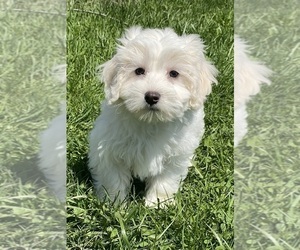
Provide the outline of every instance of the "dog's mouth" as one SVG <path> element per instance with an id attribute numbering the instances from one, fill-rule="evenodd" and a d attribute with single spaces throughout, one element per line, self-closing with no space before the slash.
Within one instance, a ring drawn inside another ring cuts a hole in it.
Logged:
<path id="1" fill-rule="evenodd" d="M 152 104 L 152 106 L 148 105 L 146 109 L 148 111 L 156 112 L 160 110 L 159 109 L 157 106 L 153 106 Z"/>
<path id="2" fill-rule="evenodd" d="M 144 121 L 149 123 L 162 122 L 169 122 L 173 120 L 174 118 L 175 117 L 171 114 L 165 112 L 155 105 L 150 106 L 150 105 L 146 107 L 140 110 L 140 111 L 136 113 L 137 115 L 139 120 Z"/>

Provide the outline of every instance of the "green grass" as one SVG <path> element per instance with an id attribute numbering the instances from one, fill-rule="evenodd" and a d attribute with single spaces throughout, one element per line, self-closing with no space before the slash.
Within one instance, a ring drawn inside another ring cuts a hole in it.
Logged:
<path id="1" fill-rule="evenodd" d="M 68 111 L 68 156 L 67 243 L 68 249 L 233 249 L 233 47 L 233 1 L 168 1 L 79 1 L 69 0 L 68 5 L 67 30 L 68 58 L 68 85 L 67 89 Z M 140 25 L 146 27 L 173 27 L 180 35 L 184 32 L 200 34 L 207 46 L 207 55 L 220 71 L 218 78 L 219 84 L 215 86 L 205 105 L 206 117 L 206 131 L 194 158 L 194 163 L 176 198 L 176 206 L 170 206 L 165 209 L 150 209 L 145 206 L 140 198 L 133 199 L 119 207 L 99 201 L 94 194 L 87 168 L 87 154 L 88 148 L 87 137 L 100 110 L 100 103 L 104 98 L 103 87 L 95 77 L 95 68 L 112 57 L 115 51 L 116 41 L 125 29 L 132 25 Z"/>
<path id="2" fill-rule="evenodd" d="M 0 3 L 0 99 L 0 219 L 0 249 L 61 249 L 65 242 L 64 230 L 65 226 L 64 218 L 65 218 L 64 208 L 53 199 L 50 199 L 40 174 L 37 170 L 37 160 L 36 155 L 39 149 L 39 133 L 46 128 L 49 121 L 59 112 L 60 100 L 64 98 L 65 93 L 64 86 L 60 86 L 51 78 L 51 69 L 55 64 L 64 63 L 64 47 L 61 39 L 64 33 L 64 16 L 58 12 L 62 7 L 58 1 L 49 3 L 40 0 L 32 1 L 12 1 L 8 0 Z"/>
<path id="3" fill-rule="evenodd" d="M 300 229 L 300 162 L 299 148 L 300 144 L 299 107 L 299 95 L 300 91 L 299 76 L 300 51 L 299 46 L 300 32 L 298 18 L 300 12 L 297 0 L 287 1 L 252 1 L 238 0 L 235 5 L 235 32 L 247 39 L 254 48 L 253 55 L 266 63 L 274 72 L 271 86 L 264 86 L 260 94 L 249 103 L 249 132 L 235 152 L 235 188 L 236 192 L 235 201 L 235 248 L 240 249 L 300 249 L 299 233 Z"/>

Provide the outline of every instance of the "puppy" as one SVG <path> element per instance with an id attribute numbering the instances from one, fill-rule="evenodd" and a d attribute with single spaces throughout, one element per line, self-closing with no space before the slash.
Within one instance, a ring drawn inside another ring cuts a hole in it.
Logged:
<path id="1" fill-rule="evenodd" d="M 251 96 L 256 95 L 260 90 L 260 85 L 264 83 L 270 84 L 270 80 L 267 78 L 271 75 L 272 71 L 265 66 L 260 63 L 249 58 L 248 53 L 248 47 L 246 43 L 241 39 L 237 36 L 235 36 L 234 43 L 234 146 L 237 146 L 247 132 L 247 119 L 246 103 L 250 100 Z"/>
<path id="2" fill-rule="evenodd" d="M 171 201 L 178 189 L 181 181 L 186 177 L 194 151 L 197 147 L 204 130 L 204 120 L 203 103 L 210 92 L 212 83 L 216 81 L 215 77 L 217 73 L 216 68 L 204 58 L 204 46 L 198 35 L 188 35 L 178 36 L 171 28 L 161 29 L 143 29 L 139 27 L 133 27 L 125 31 L 124 36 L 120 39 L 116 55 L 100 67 L 102 74 L 102 79 L 105 84 L 105 98 L 101 108 L 101 114 L 97 119 L 89 138 L 90 143 L 89 156 L 89 167 L 98 196 L 103 199 L 107 194 L 111 200 L 123 201 L 130 190 L 132 175 L 146 181 L 146 205 L 154 205 L 158 202 Z"/>
<path id="3" fill-rule="evenodd" d="M 54 118 L 49 124 L 48 128 L 41 133 L 40 140 L 39 164 L 39 168 L 43 173 L 47 181 L 49 187 L 57 199 L 62 202 L 65 202 L 66 196 L 66 105 L 64 104 L 61 108 L 61 114 Z M 66 65 L 59 65 L 53 69 L 54 76 L 60 83 L 65 84 L 66 82 Z"/>

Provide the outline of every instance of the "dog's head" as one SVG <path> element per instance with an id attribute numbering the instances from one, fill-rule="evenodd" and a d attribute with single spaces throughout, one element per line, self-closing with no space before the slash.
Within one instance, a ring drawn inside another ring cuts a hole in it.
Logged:
<path id="1" fill-rule="evenodd" d="M 143 29 L 140 27 L 132 27 L 126 31 L 123 37 L 119 39 L 120 43 L 116 54 L 112 59 L 101 66 L 102 74 L 102 79 L 105 84 L 105 88 L 106 98 L 109 104 L 123 106 L 130 112 L 136 115 L 137 119 L 148 121 L 170 121 L 182 117 L 185 111 L 189 109 L 197 109 L 202 106 L 206 97 L 211 91 L 211 84 L 216 81 L 215 77 L 217 73 L 216 68 L 205 59 L 204 52 L 204 46 L 200 38 L 196 35 L 188 35 L 178 36 L 171 28 L 161 29 Z"/>

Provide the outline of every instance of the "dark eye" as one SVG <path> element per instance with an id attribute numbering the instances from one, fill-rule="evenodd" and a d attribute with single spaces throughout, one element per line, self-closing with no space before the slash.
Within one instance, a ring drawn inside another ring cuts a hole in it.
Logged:
<path id="1" fill-rule="evenodd" d="M 137 68 L 135 71 L 136 76 L 137 75 L 141 75 L 145 74 L 145 69 L 143 68 Z"/>
<path id="2" fill-rule="evenodd" d="M 169 72 L 169 76 L 173 78 L 176 78 L 179 74 L 177 71 L 173 70 Z"/>

